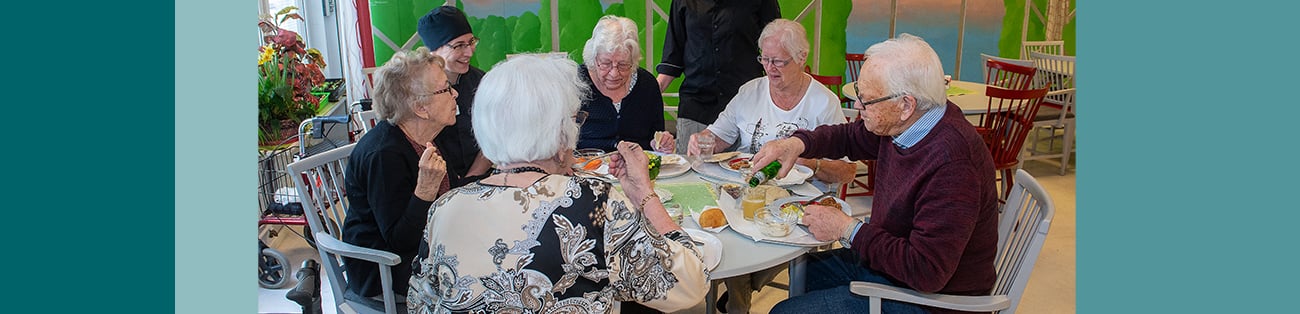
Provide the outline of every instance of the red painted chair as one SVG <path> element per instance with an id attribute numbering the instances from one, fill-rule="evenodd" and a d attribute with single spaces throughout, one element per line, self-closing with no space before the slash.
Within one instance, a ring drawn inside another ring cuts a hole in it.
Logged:
<path id="1" fill-rule="evenodd" d="M 856 81 L 859 76 L 861 67 L 865 60 L 865 54 L 857 54 L 849 53 L 845 55 L 846 62 L 846 66 L 849 76 L 848 81 Z"/>
<path id="2" fill-rule="evenodd" d="M 1049 92 L 1047 88 L 1028 90 L 1013 90 L 990 86 L 985 90 L 989 98 L 989 103 L 986 113 L 981 119 L 978 129 L 989 130 L 982 134 L 988 148 L 992 155 L 995 168 L 1000 174 L 1001 178 L 1000 194 L 999 199 L 1005 200 L 1013 183 L 1012 175 L 1019 163 L 1019 156 L 1027 135 L 1033 127 L 1034 120 L 1044 97 Z"/>
<path id="3" fill-rule="evenodd" d="M 841 184 L 839 195 L 840 199 L 847 199 L 848 197 L 863 196 L 874 196 L 874 178 L 876 171 L 876 160 L 862 160 L 858 162 L 862 165 L 858 167 L 859 170 L 852 181 Z M 847 122 L 853 122 L 858 120 L 858 110 L 849 108 L 843 109 L 843 111 Z M 855 188 L 859 188 L 863 191 L 855 192 L 849 192 Z"/>
<path id="4" fill-rule="evenodd" d="M 1029 66 L 1024 66 L 1000 61 L 993 59 L 986 59 L 986 73 L 985 84 L 1006 89 L 1019 90 L 1025 90 L 1029 89 L 1036 71 L 1035 67 Z"/>
<path id="5" fill-rule="evenodd" d="M 840 94 L 841 88 L 845 82 L 842 76 L 825 76 L 814 74 L 811 71 L 810 67 L 805 66 L 805 72 L 809 74 L 813 79 L 822 84 L 827 86 L 837 97 L 838 95 L 842 107 L 846 107 L 851 104 L 852 100 Z"/>

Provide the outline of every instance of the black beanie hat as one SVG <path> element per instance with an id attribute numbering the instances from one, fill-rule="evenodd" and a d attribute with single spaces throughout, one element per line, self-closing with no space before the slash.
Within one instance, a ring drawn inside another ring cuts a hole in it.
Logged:
<path id="1" fill-rule="evenodd" d="M 425 46 L 431 50 L 435 50 L 456 38 L 472 31 L 465 15 L 461 10 L 453 6 L 439 6 L 418 20 L 417 26 L 418 32 Z"/>

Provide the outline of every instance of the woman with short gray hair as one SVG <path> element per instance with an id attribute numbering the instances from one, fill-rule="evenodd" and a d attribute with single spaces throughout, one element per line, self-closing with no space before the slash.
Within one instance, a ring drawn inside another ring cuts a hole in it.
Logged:
<path id="1" fill-rule="evenodd" d="M 525 53 L 503 61 L 486 74 L 474 101 L 473 128 L 485 156 L 497 166 L 492 175 L 449 192 L 433 204 L 410 282 L 407 307 L 411 313 L 453 312 L 604 313 L 621 311 L 625 302 L 635 302 L 668 313 L 697 305 L 707 291 L 708 273 L 693 242 L 670 217 L 650 184 L 647 154 L 635 143 L 619 142 L 610 163 L 610 172 L 621 182 L 622 192 L 615 190 L 610 183 L 598 179 L 571 176 L 572 154 L 578 139 L 579 100 L 586 95 L 586 84 L 579 84 L 577 64 L 567 59 Z"/>
<path id="2" fill-rule="evenodd" d="M 582 110 L 590 114 L 582 127 L 577 148 L 594 148 L 612 152 L 619 141 L 627 141 L 636 143 L 645 149 L 669 153 L 675 151 L 675 139 L 670 133 L 664 132 L 663 100 L 655 78 L 650 72 L 638 66 L 642 58 L 637 40 L 637 27 L 632 20 L 611 15 L 603 17 L 599 20 L 583 50 L 584 65 L 579 67 L 580 78 L 594 93 L 582 102 Z"/>
<path id="3" fill-rule="evenodd" d="M 397 254 L 403 262 L 392 269 L 393 278 L 405 278 L 410 276 L 410 262 L 417 254 L 420 234 L 430 206 L 437 196 L 450 189 L 446 164 L 432 142 L 440 131 L 456 122 L 456 99 L 459 94 L 452 88 L 442 68 L 445 61 L 423 46 L 413 51 L 400 51 L 375 72 L 374 106 L 380 121 L 355 144 L 345 171 L 345 186 L 350 204 L 343 222 L 342 240 L 347 243 Z M 376 264 L 346 258 L 345 268 L 348 279 L 347 296 L 335 296 L 351 299 L 373 298 L 381 295 L 381 276 Z M 399 296 L 407 290 L 405 280 L 392 282 L 392 290 Z"/>

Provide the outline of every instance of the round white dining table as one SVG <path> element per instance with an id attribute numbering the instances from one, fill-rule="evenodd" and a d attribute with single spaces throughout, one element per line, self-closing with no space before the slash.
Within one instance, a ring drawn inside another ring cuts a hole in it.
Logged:
<path id="1" fill-rule="evenodd" d="M 968 91 L 958 95 L 950 95 L 947 97 L 949 101 L 957 105 L 965 115 L 973 115 L 986 113 L 988 108 L 988 98 L 985 93 L 987 85 L 982 83 L 954 80 L 949 83 L 954 87 Z M 846 97 L 858 102 L 856 92 L 853 88 L 854 82 L 847 82 L 842 88 L 842 94 Z"/>
<path id="2" fill-rule="evenodd" d="M 751 273 L 770 268 L 792 260 L 810 251 L 812 247 L 806 247 L 755 241 L 739 233 L 731 228 L 727 228 L 717 233 L 711 233 L 722 242 L 723 251 L 719 265 L 710 272 L 710 289 L 705 300 L 705 313 L 715 313 L 715 303 L 717 299 L 717 286 L 723 279 Z M 715 183 L 705 179 L 692 170 L 684 174 L 676 177 L 657 180 L 656 183 L 696 183 L 700 182 Z M 702 229 L 694 219 L 684 219 L 681 226 L 690 229 Z M 804 185 L 812 185 L 805 181 Z"/>

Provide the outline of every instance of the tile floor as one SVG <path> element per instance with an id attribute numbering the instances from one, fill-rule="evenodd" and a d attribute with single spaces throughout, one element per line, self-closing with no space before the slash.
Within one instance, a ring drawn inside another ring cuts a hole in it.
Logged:
<path id="1" fill-rule="evenodd" d="M 1074 313 L 1076 301 L 1075 197 L 1075 172 L 1071 171 L 1064 176 L 1058 176 L 1056 163 L 1032 161 L 1024 166 L 1047 190 L 1052 197 L 1057 209 L 1048 238 L 1040 255 L 1018 310 L 1022 313 Z M 297 235 L 285 230 L 271 242 L 271 246 L 279 250 L 289 258 L 295 271 L 305 258 L 319 259 L 318 255 Z M 292 278 L 291 285 L 283 289 L 259 289 L 258 313 L 302 313 L 297 304 L 284 298 L 284 294 L 292 287 Z M 755 294 L 752 313 L 768 313 L 776 303 L 786 298 L 786 291 L 768 287 Z M 325 313 L 336 313 L 329 305 L 334 301 L 326 288 L 323 292 Z M 861 197 L 848 200 L 852 206 L 866 205 L 869 199 Z M 702 304 L 681 313 L 704 313 Z M 784 283 L 789 280 L 784 272 L 775 281 Z"/>

